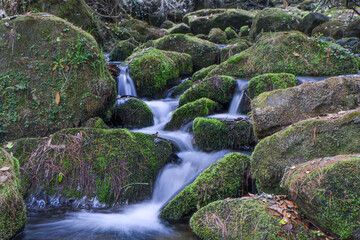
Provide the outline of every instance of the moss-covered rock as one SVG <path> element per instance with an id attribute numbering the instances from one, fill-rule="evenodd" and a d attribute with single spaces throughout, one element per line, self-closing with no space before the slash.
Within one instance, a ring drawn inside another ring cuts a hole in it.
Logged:
<path id="1" fill-rule="evenodd" d="M 309 218 L 316 222 L 321 228 L 331 232 L 341 239 L 357 239 L 360 235 L 359 220 L 360 222 L 360 182 L 359 178 L 360 168 L 360 155 L 342 155 L 338 156 L 322 158 L 307 162 L 296 166 L 286 172 L 283 179 L 283 187 L 288 191 L 290 198 L 294 200 L 305 214 Z"/>
<path id="2" fill-rule="evenodd" d="M 137 47 L 138 43 L 133 39 L 127 39 L 129 40 L 125 40 L 121 41 L 115 45 L 110 54 L 110 61 L 123 61 L 132 54 L 135 48 Z"/>
<path id="3" fill-rule="evenodd" d="M 195 118 L 196 117 L 204 117 L 209 115 L 213 113 L 215 109 L 216 105 L 216 102 L 207 98 L 200 98 L 200 99 L 193 101 L 195 102 L 190 102 L 182 106 L 175 110 L 170 121 L 165 125 L 165 130 L 173 130 L 178 129 L 185 123 L 190 120 Z"/>
<path id="4" fill-rule="evenodd" d="M 131 97 L 125 97 L 117 100 L 116 104 L 113 109 L 113 114 L 111 120 L 112 124 L 116 127 L 129 128 L 141 128 L 150 126 L 154 124 L 153 115 L 151 110 L 148 105 L 141 100 L 137 98 Z"/>
<path id="5" fill-rule="evenodd" d="M 280 188 L 280 184 L 285 168 L 317 158 L 342 154 L 351 154 L 358 153 L 360 145 L 360 111 L 353 111 L 337 118 L 333 116 L 322 118 L 315 118 L 300 122 L 291 126 L 260 141 L 253 152 L 251 159 L 251 167 L 253 176 L 256 180 L 258 190 L 270 193 L 280 193 L 285 191 Z"/>
<path id="6" fill-rule="evenodd" d="M 253 77 L 258 74 L 271 73 L 279 73 L 284 72 L 291 73 L 297 76 L 327 76 L 344 74 L 357 73 L 357 64 L 355 58 L 351 55 L 349 51 L 336 44 L 329 42 L 325 42 L 318 39 L 310 38 L 304 34 L 296 31 L 290 32 L 282 32 L 265 34 L 251 47 L 222 63 L 211 71 L 208 76 L 219 74 L 232 76 L 238 78 Z"/>
<path id="7" fill-rule="evenodd" d="M 157 175 L 160 170 L 169 160 L 172 148 L 170 143 L 155 136 L 139 133 L 133 133 L 125 129 L 109 129 L 79 128 L 77 129 L 65 129 L 39 141 L 36 147 L 31 153 L 24 147 L 27 139 L 23 139 L 19 142 L 15 142 L 15 150 L 14 155 L 20 158 L 22 170 L 21 182 L 24 197 L 34 196 L 45 201 L 46 205 L 50 205 L 49 196 L 60 198 L 58 206 L 69 205 L 81 199 L 83 206 L 92 205 L 92 200 L 96 197 L 100 203 L 108 205 L 139 201 L 150 198 Z M 30 138 L 31 144 L 27 146 L 35 145 L 36 141 Z"/>
<path id="8" fill-rule="evenodd" d="M 349 24 L 345 29 L 344 33 L 345 37 L 356 37 L 360 38 L 360 18 L 357 19 Z"/>
<path id="9" fill-rule="evenodd" d="M 128 62 L 130 75 L 134 82 L 137 92 L 140 97 L 154 97 L 155 94 L 161 92 L 166 87 L 170 80 L 177 78 L 182 75 L 188 75 L 192 73 L 193 66 L 191 56 L 187 54 L 169 51 L 165 51 L 152 48 L 146 48 L 131 55 L 126 61 Z"/>
<path id="10" fill-rule="evenodd" d="M 211 66 L 204 68 L 201 69 L 195 72 L 192 76 L 191 81 L 195 82 L 201 80 L 205 79 L 206 77 L 212 69 L 213 69 L 218 65 L 211 65 Z"/>
<path id="11" fill-rule="evenodd" d="M 237 153 L 231 153 L 226 155 L 208 168 L 202 173 L 201 173 L 193 183 L 189 185 L 172 200 L 169 202 L 161 212 L 160 217 L 169 220 L 179 220 L 192 214 L 200 208 L 205 206 L 209 203 L 229 197 L 241 197 L 247 193 L 248 185 L 246 181 L 249 177 L 250 171 L 250 160 L 248 156 Z"/>
<path id="12" fill-rule="evenodd" d="M 187 80 L 182 82 L 178 85 L 177 85 L 171 95 L 171 96 L 176 97 L 180 96 L 182 94 L 188 89 L 194 85 L 194 81 L 193 83 L 191 80 Z"/>
<path id="13" fill-rule="evenodd" d="M 167 20 L 163 22 L 160 27 L 165 29 L 169 29 L 173 27 L 173 26 L 176 24 L 171 21 Z"/>
<path id="14" fill-rule="evenodd" d="M 11 239 L 25 226 L 26 220 L 26 211 L 24 202 L 22 197 L 19 191 L 20 184 L 19 177 L 19 165 L 18 161 L 9 154 L 2 148 L 0 148 L 0 215 L 0 239 Z"/>
<path id="15" fill-rule="evenodd" d="M 230 39 L 228 40 L 232 39 L 237 38 L 239 37 L 235 30 L 233 28 L 229 27 L 228 27 L 223 31 L 226 33 L 227 39 Z"/>
<path id="16" fill-rule="evenodd" d="M 313 29 L 323 23 L 328 21 L 330 19 L 321 13 L 311 12 L 303 18 L 301 25 L 301 31 L 308 35 L 311 35 Z"/>
<path id="17" fill-rule="evenodd" d="M 93 118 L 91 118 L 87 121 L 85 122 L 84 127 L 95 128 L 105 129 L 109 128 L 101 118 L 97 117 Z"/>
<path id="18" fill-rule="evenodd" d="M 222 200 L 211 203 L 198 211 L 193 215 L 190 221 L 190 225 L 195 234 L 202 239 L 212 239 L 216 240 L 225 239 L 275 239 L 282 240 L 317 239 L 315 234 L 314 234 L 306 227 L 299 222 L 291 221 L 292 226 L 290 231 L 283 228 L 280 217 L 277 216 L 268 208 L 272 205 L 268 202 L 261 201 L 256 199 L 230 199 L 226 200 Z"/>
<path id="19" fill-rule="evenodd" d="M 225 105 L 230 103 L 236 87 L 236 82 L 233 78 L 226 76 L 216 76 L 203 80 L 197 83 L 193 86 L 184 92 L 184 94 L 180 97 L 179 102 L 179 107 L 187 103 L 192 102 L 203 97 L 208 98 L 217 102 L 221 104 Z"/>
<path id="20" fill-rule="evenodd" d="M 245 10 L 239 9 L 205 9 L 201 10 L 184 15 L 183 21 L 190 26 L 191 31 L 195 34 L 208 34 L 212 28 L 219 28 L 224 30 L 228 27 L 232 27 L 238 29 L 245 25 L 249 25 L 253 18 L 254 14 Z"/>
<path id="21" fill-rule="evenodd" d="M 238 42 L 234 44 L 228 45 L 220 49 L 220 62 L 223 62 L 227 60 L 233 56 L 245 50 L 250 47 L 246 41 L 238 41 Z"/>
<path id="22" fill-rule="evenodd" d="M 293 74 L 284 73 L 272 74 L 274 73 L 270 73 L 268 74 L 264 74 L 253 78 L 249 81 L 248 88 L 248 96 L 252 99 L 259 95 L 260 94 L 267 91 L 271 91 L 277 89 L 284 89 L 286 88 L 295 86 L 299 84 L 299 82 Z"/>
<path id="23" fill-rule="evenodd" d="M 193 123 L 193 128 L 194 136 L 197 146 L 201 149 L 206 151 L 210 151 L 224 149 L 236 149 L 240 150 L 245 149 L 249 149 L 255 145 L 255 138 L 253 132 L 252 124 L 246 121 L 233 121 L 221 120 L 210 118 L 196 118 Z"/>
<path id="24" fill-rule="evenodd" d="M 43 136 L 63 128 L 78 126 L 90 118 L 101 114 L 114 103 L 116 95 L 115 82 L 107 70 L 100 50 L 95 40 L 91 35 L 60 18 L 47 14 L 29 14 L 6 20 L 0 21 L 0 77 L 1 81 L 0 90 L 0 141 L 22 137 Z M 10 25 L 7 29 L 5 22 Z"/>
<path id="25" fill-rule="evenodd" d="M 250 35 L 254 38 L 259 34 L 263 32 L 272 32 L 287 31 L 296 30 L 299 28 L 299 24 L 302 20 L 300 16 L 295 13 L 291 11 L 277 8 L 271 8 L 260 11 L 256 14 L 252 24 L 251 29 Z"/>
<path id="26" fill-rule="evenodd" d="M 159 39 L 153 41 L 154 47 L 160 49 L 170 51 L 174 51 L 188 54 L 192 57 L 194 69 L 197 70 L 209 66 L 218 62 L 219 50 L 217 45 L 211 42 L 187 35 L 181 34 L 172 34 L 174 35 L 169 35 Z"/>
<path id="27" fill-rule="evenodd" d="M 360 76 L 355 76 L 351 77 L 333 77 L 319 82 L 303 84 L 299 86 L 287 89 L 281 89 L 261 94 L 252 101 L 252 116 L 255 134 L 259 139 L 270 135 L 293 123 L 312 117 L 320 116 L 329 113 L 336 113 L 342 110 L 348 110 L 357 108 L 360 103 L 360 98 L 359 94 L 360 88 Z"/>
<path id="28" fill-rule="evenodd" d="M 189 33 L 191 32 L 190 28 L 187 24 L 181 23 L 180 24 L 176 24 L 172 26 L 172 27 L 168 29 L 168 32 L 171 34 L 181 33 L 184 34 Z"/>
<path id="29" fill-rule="evenodd" d="M 209 41 L 219 44 L 225 44 L 227 41 L 227 36 L 225 32 L 219 28 L 214 28 L 209 32 L 208 37 Z"/>
<path id="30" fill-rule="evenodd" d="M 331 37 L 335 39 L 341 39 L 344 35 L 344 23 L 340 21 L 330 21 L 323 23 L 316 27 L 312 30 L 312 35 L 318 35 L 320 34 L 324 36 Z"/>

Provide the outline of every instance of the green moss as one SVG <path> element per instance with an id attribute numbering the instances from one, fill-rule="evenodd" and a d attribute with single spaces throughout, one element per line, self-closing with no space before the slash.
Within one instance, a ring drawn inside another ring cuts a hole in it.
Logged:
<path id="1" fill-rule="evenodd" d="M 247 149 L 251 147 L 255 144 L 255 138 L 253 132 L 252 125 L 245 121 L 229 121 L 205 118 L 196 118 L 193 123 L 193 127 L 194 137 L 197 144 L 199 148 L 208 151 L 224 149 Z"/>
<path id="2" fill-rule="evenodd" d="M 160 217 L 171 220 L 178 220 L 190 215 L 199 209 L 214 201 L 230 197 L 240 197 L 246 194 L 248 185 L 246 181 L 249 174 L 249 162 L 250 160 L 248 156 L 237 153 L 230 153 L 212 165 L 202 173 L 199 176 L 193 183 L 189 185 L 172 200 L 167 205 L 161 212 Z"/>
<path id="3" fill-rule="evenodd" d="M 226 33 L 227 39 L 232 39 L 240 37 L 238 35 L 233 28 L 229 27 L 228 27 L 223 31 Z"/>
<path id="4" fill-rule="evenodd" d="M 340 21 L 327 21 L 314 28 L 312 31 L 312 35 L 321 35 L 331 37 L 335 39 L 341 39 L 344 35 L 344 23 Z"/>
<path id="5" fill-rule="evenodd" d="M 341 154 L 350 154 L 357 153 L 360 146 L 360 129 L 358 123 L 358 119 L 360 119 L 360 111 L 355 111 L 334 120 L 328 119 L 312 119 L 300 122 L 291 126 L 260 141 L 253 152 L 251 159 L 252 170 L 253 176 L 256 180 L 258 190 L 270 193 L 282 193 L 285 191 L 279 187 L 285 168 L 317 158 Z"/>
<path id="6" fill-rule="evenodd" d="M 264 34 L 253 46 L 238 54 L 232 57 L 215 68 L 206 77 L 222 74 L 238 78 L 253 77 L 259 74 L 270 73 L 280 73 L 284 72 L 293 74 L 297 76 L 302 76 L 306 75 L 313 76 L 326 76 L 357 73 L 358 69 L 357 63 L 354 56 L 347 50 L 334 43 L 326 42 L 318 39 L 310 38 L 299 32 L 294 31 L 290 32 L 284 32 Z"/>
<path id="7" fill-rule="evenodd" d="M 178 129 L 185 123 L 191 119 L 195 118 L 196 117 L 203 117 L 213 113 L 214 110 L 216 106 L 215 102 L 209 99 L 205 98 L 201 98 L 193 102 L 188 103 L 182 106 L 175 110 L 170 121 L 165 125 L 165 130 L 171 130 Z"/>
<path id="8" fill-rule="evenodd" d="M 226 104 L 230 103 L 233 94 L 236 86 L 236 81 L 232 77 L 224 76 L 216 76 L 209 78 L 199 82 L 184 92 L 184 94 L 180 97 L 179 102 L 179 107 L 189 102 L 191 102 L 204 97 L 208 98 L 217 102 L 221 104 Z"/>
<path id="9" fill-rule="evenodd" d="M 205 79 L 209 72 L 217 66 L 218 65 L 211 65 L 211 66 L 204 68 L 201 69 L 195 72 L 192 76 L 191 80 L 194 82 Z"/>
<path id="10" fill-rule="evenodd" d="M 172 26 L 172 27 L 167 30 L 170 34 L 180 33 L 184 34 L 192 32 L 191 31 L 188 25 L 187 25 L 183 23 L 179 23 L 181 24 L 176 24 Z"/>
<path id="11" fill-rule="evenodd" d="M 227 41 L 227 36 L 225 32 L 219 28 L 214 28 L 209 32 L 208 39 L 209 37 L 209 41 L 219 44 L 225 44 Z"/>
<path id="12" fill-rule="evenodd" d="M 129 39 L 128 40 L 120 41 L 112 50 L 110 54 L 110 61 L 123 61 L 132 54 L 134 50 L 137 46 L 137 42 L 135 40 Z"/>
<path id="13" fill-rule="evenodd" d="M 133 79 L 139 96 L 144 97 L 153 97 L 157 93 L 165 88 L 169 81 L 180 76 L 182 74 L 192 74 L 192 67 L 191 57 L 187 54 L 168 51 L 164 51 L 153 48 L 147 48 L 133 54 L 128 58 L 130 75 Z"/>
<path id="14" fill-rule="evenodd" d="M 312 233 L 309 229 L 298 222 L 292 222 L 292 227 L 291 231 L 284 230 L 280 222 L 282 218 L 276 217 L 268 208 L 270 203 L 261 201 L 254 199 L 231 199 L 227 200 L 222 200 L 214 202 L 201 209 L 193 215 L 190 221 L 190 225 L 195 234 L 202 239 L 250 239 L 259 239 L 298 240 L 317 239 L 315 234 Z"/>
<path id="15" fill-rule="evenodd" d="M 223 62 L 227 60 L 231 57 L 245 50 L 250 47 L 246 41 L 242 41 L 238 39 L 232 39 L 234 40 L 232 45 L 229 45 L 224 47 L 220 49 L 220 62 Z"/>
<path id="16" fill-rule="evenodd" d="M 187 80 L 185 81 L 184 81 L 178 85 L 176 87 L 171 95 L 176 97 L 177 96 L 181 95 L 182 94 L 188 89 L 194 85 L 194 84 L 191 80 Z"/>
<path id="17" fill-rule="evenodd" d="M 259 95 L 260 94 L 267 91 L 271 91 L 275 89 L 285 88 L 292 87 L 298 85 L 298 81 L 294 75 L 292 74 L 282 73 L 276 74 L 268 73 L 270 74 L 265 74 L 252 78 L 249 83 L 248 88 L 248 96 L 252 99 Z"/>
<path id="18" fill-rule="evenodd" d="M 359 179 L 360 169 L 360 156 L 337 156 L 333 157 L 323 158 L 296 166 L 296 168 L 285 173 L 284 180 L 284 186 L 309 218 L 316 222 L 320 227 L 333 233 L 341 239 L 348 239 L 355 238 L 359 235 L 360 203 L 360 183 Z"/>

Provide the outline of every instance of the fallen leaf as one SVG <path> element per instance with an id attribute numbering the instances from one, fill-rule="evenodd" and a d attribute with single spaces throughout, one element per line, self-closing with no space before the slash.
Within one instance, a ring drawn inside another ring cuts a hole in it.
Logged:
<path id="1" fill-rule="evenodd" d="M 293 54 L 295 57 L 299 57 L 300 56 L 297 52 L 293 52 Z"/>
<path id="2" fill-rule="evenodd" d="M 2 167 L 1 169 L 0 167 L 0 171 L 5 171 L 3 172 L 8 171 L 10 170 L 10 167 Z"/>
<path id="3" fill-rule="evenodd" d="M 60 95 L 58 91 L 56 94 L 55 101 L 55 103 L 58 105 L 60 102 Z"/>

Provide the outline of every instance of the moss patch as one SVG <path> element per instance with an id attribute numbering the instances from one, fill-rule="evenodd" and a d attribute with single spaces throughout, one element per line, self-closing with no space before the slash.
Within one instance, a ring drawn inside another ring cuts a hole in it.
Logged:
<path id="1" fill-rule="evenodd" d="M 216 67 L 218 65 L 211 65 L 211 66 L 204 68 L 201 69 L 195 72 L 192 76 L 191 80 L 194 82 L 201 80 L 207 79 L 206 78 L 206 77 L 210 71 Z"/>
<path id="2" fill-rule="evenodd" d="M 171 96 L 176 97 L 181 95 L 182 94 L 188 89 L 194 85 L 194 84 L 191 80 L 187 80 L 183 82 L 176 86 L 176 87 L 172 93 Z"/>

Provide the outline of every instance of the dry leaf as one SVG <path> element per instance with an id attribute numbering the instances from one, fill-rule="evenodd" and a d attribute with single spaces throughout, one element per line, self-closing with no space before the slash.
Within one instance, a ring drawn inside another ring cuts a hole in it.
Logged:
<path id="1" fill-rule="evenodd" d="M 293 54 L 295 57 L 299 57 L 300 56 L 297 52 L 293 52 Z"/>
<path id="2" fill-rule="evenodd" d="M 5 171 L 3 172 L 8 171 L 10 170 L 10 167 L 2 167 L 1 169 L 0 167 L 0 171 Z"/>
<path id="3" fill-rule="evenodd" d="M 58 105 L 60 102 L 60 95 L 58 91 L 56 94 L 55 101 L 55 103 Z"/>

